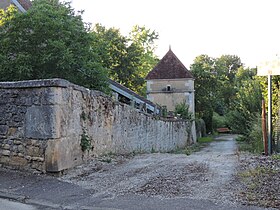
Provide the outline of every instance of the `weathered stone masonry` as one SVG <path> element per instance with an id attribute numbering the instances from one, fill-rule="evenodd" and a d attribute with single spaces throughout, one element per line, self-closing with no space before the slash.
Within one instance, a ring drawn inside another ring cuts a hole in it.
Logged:
<path id="1" fill-rule="evenodd" d="M 187 131 L 188 123 L 183 121 L 168 121 L 158 120 L 127 105 L 116 102 L 109 97 L 98 91 L 91 91 L 87 89 L 73 84 L 65 80 L 57 79 L 43 80 L 0 83 L 0 164 L 23 168 L 32 168 L 43 171 L 56 172 L 72 167 L 81 163 L 88 158 L 108 153 L 120 153 L 124 154 L 134 152 L 169 151 L 179 147 L 183 147 L 190 142 Z M 80 146 L 83 133 L 91 143 L 88 151 L 83 152 Z"/>

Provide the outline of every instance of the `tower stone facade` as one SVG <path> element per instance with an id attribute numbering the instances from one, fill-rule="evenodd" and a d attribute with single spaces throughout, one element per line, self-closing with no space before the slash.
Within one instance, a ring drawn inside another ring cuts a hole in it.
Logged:
<path id="1" fill-rule="evenodd" d="M 190 71 L 186 68 L 173 52 L 170 48 L 166 54 L 152 70 L 148 74 L 146 78 L 147 84 L 147 99 L 153 102 L 162 106 L 166 106 L 168 111 L 174 111 L 177 104 L 184 102 L 189 105 L 189 110 L 193 113 L 195 112 L 194 95 L 194 78 Z"/>

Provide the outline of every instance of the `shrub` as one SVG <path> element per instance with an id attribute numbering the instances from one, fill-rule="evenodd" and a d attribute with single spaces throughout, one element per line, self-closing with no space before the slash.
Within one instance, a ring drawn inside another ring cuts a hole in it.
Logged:
<path id="1" fill-rule="evenodd" d="M 192 121 L 194 117 L 193 118 L 193 113 L 189 111 L 189 105 L 185 103 L 187 102 L 181 102 L 183 103 L 176 104 L 175 109 L 175 114 L 179 114 L 182 119 Z"/>
<path id="2" fill-rule="evenodd" d="M 251 121 L 251 130 L 248 135 L 248 139 L 249 141 L 252 145 L 252 151 L 250 152 L 258 153 L 262 153 L 264 150 L 264 148 L 262 134 L 262 122 L 261 117 L 255 117 L 257 118 L 253 121 Z"/>
<path id="3" fill-rule="evenodd" d="M 247 151 L 254 153 L 261 153 L 265 150 L 264 149 L 262 134 L 262 123 L 260 115 L 250 120 L 249 125 L 250 129 L 243 135 L 238 138 L 237 141 L 239 142 L 239 146 L 240 150 Z"/>
<path id="4" fill-rule="evenodd" d="M 224 116 L 220 116 L 218 113 L 214 112 L 213 115 L 212 122 L 214 131 L 215 130 L 218 128 L 223 127 L 227 127 L 226 117 Z"/>
<path id="5" fill-rule="evenodd" d="M 197 137 L 205 137 L 206 135 L 206 127 L 205 123 L 203 119 L 196 119 L 195 121 L 196 129 Z"/>

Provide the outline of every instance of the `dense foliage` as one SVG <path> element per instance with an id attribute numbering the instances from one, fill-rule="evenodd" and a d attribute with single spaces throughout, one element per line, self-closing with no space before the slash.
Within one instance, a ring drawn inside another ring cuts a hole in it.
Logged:
<path id="1" fill-rule="evenodd" d="M 158 60 L 154 54 L 155 46 L 155 42 L 158 38 L 158 34 L 144 27 L 136 26 L 131 30 L 129 36 L 123 36 L 118 29 L 112 28 L 108 29 L 98 23 L 91 29 L 89 24 L 85 24 L 82 20 L 80 12 L 76 14 L 70 4 L 66 2 L 61 3 L 59 0 L 33 0 L 33 6 L 25 13 L 19 13 L 15 8 L 11 7 L 5 11 L 0 9 L 0 81 L 7 81 L 52 78 L 56 77 L 63 78 L 75 83 L 91 88 L 106 91 L 107 86 L 108 76 L 112 79 L 120 83 L 142 95 L 146 92 L 144 79 L 148 72 L 154 67 Z"/>
<path id="2" fill-rule="evenodd" d="M 280 103 L 279 105 L 280 99 L 279 101 L 280 87 L 280 76 L 272 76 L 272 108 L 273 124 L 275 125 L 279 119 L 279 111 Z M 257 79 L 260 83 L 262 88 L 263 96 L 266 100 L 267 102 L 268 92 L 268 87 L 267 89 L 268 84 L 267 77 L 258 77 Z"/>
<path id="3" fill-rule="evenodd" d="M 245 68 L 239 57 L 230 55 L 224 55 L 219 58 L 212 58 L 206 55 L 201 55 L 196 58 L 191 66 L 192 73 L 196 79 L 195 83 L 196 97 L 196 113 L 197 117 L 204 119 L 207 128 L 207 132 L 211 132 L 218 127 L 230 127 L 234 132 L 246 135 L 248 135 L 252 127 L 251 121 L 261 113 L 261 103 L 262 97 L 261 90 L 261 86 L 259 82 L 255 77 L 256 73 L 256 69 Z"/>
<path id="4" fill-rule="evenodd" d="M 108 29 L 99 24 L 96 24 L 91 32 L 94 38 L 92 43 L 92 47 L 101 60 L 103 66 L 107 68 L 109 73 L 110 78 L 118 82 L 142 95 L 145 95 L 146 90 L 144 78 L 147 74 L 156 64 L 158 60 L 154 54 L 155 46 L 154 42 L 158 39 L 158 34 L 154 31 L 149 30 L 144 27 L 134 26 L 128 37 L 121 34 L 119 29 L 111 28 Z"/>
<path id="5" fill-rule="evenodd" d="M 92 88 L 103 90 L 107 87 L 107 78 L 105 68 L 102 67 L 98 57 L 92 49 L 91 44 L 93 38 L 89 32 L 89 28 L 83 22 L 81 18 L 81 14 L 76 15 L 69 3 L 62 3 L 57 0 L 33 0 L 33 6 L 25 13 L 13 13 L 13 18 L 5 18 L 5 13 L 1 12 L 1 16 L 2 24 L 0 28 L 0 80 L 4 81 L 11 80 L 20 80 L 33 79 L 52 78 L 57 77 L 66 79 L 78 84 Z"/>
<path id="6" fill-rule="evenodd" d="M 183 102 L 178 104 L 175 106 L 175 114 L 180 115 L 180 118 L 185 119 L 183 120 L 193 121 L 194 119 L 193 113 L 189 110 L 189 105 L 187 104 L 185 103 L 187 102 Z"/>
<path id="7" fill-rule="evenodd" d="M 256 76 L 257 68 L 245 68 L 239 57 L 230 55 L 224 55 L 219 58 L 212 58 L 206 55 L 201 55 L 196 58 L 191 66 L 191 70 L 195 77 L 196 102 L 196 118 L 201 118 L 206 122 L 207 133 L 215 131 L 219 127 L 229 127 L 234 133 L 243 134 L 242 139 L 246 141 L 251 147 L 250 151 L 259 152 L 263 150 L 261 123 L 261 102 L 264 97 L 267 104 L 267 77 L 260 77 Z M 272 76 L 272 111 L 274 134 L 279 133 L 279 110 L 280 76 Z"/>
<path id="8" fill-rule="evenodd" d="M 215 69 L 214 67 L 215 61 L 214 59 L 206 55 L 201 55 L 196 57 L 193 64 L 191 66 L 191 70 L 195 78 L 195 100 L 196 114 L 196 118 L 201 118 L 205 121 L 207 130 L 209 133 L 212 129 L 212 118 L 214 110 L 216 106 L 217 98 L 218 86 Z"/>

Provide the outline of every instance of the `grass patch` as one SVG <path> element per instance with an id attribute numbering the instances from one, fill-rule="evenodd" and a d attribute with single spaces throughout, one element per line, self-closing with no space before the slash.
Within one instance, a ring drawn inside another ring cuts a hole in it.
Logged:
<path id="1" fill-rule="evenodd" d="M 258 165 L 258 167 L 244 171 L 239 173 L 240 177 L 246 178 L 250 178 L 257 177 L 261 176 L 261 175 L 266 173 L 270 171 L 271 170 L 266 169 L 268 168 L 260 167 Z"/>
<path id="2" fill-rule="evenodd" d="M 181 154 L 190 155 L 195 152 L 199 151 L 202 147 L 202 145 L 198 143 L 191 145 L 186 147 L 182 149 L 179 149 L 179 148 L 170 152 L 170 153 L 175 154 Z"/>
<path id="3" fill-rule="evenodd" d="M 101 158 L 100 161 L 102 162 L 111 163 L 112 162 L 112 158 L 108 157 L 103 157 L 105 158 Z"/>
<path id="4" fill-rule="evenodd" d="M 254 150 L 252 145 L 246 142 L 239 141 L 238 144 L 239 151 L 245 151 L 252 152 Z"/>
<path id="5" fill-rule="evenodd" d="M 209 143 L 210 143 L 215 140 L 214 139 L 213 137 L 202 137 L 197 139 L 197 143 L 193 144 L 182 149 L 177 149 L 170 152 L 170 153 L 175 154 L 181 154 L 190 155 L 195 152 L 197 152 L 201 150 L 203 148 Z"/>
<path id="6" fill-rule="evenodd" d="M 198 138 L 197 142 L 200 143 L 209 143 L 214 141 L 214 138 L 212 137 L 200 137 L 202 138 Z"/>
<path id="7" fill-rule="evenodd" d="M 272 154 L 272 159 L 275 160 L 280 160 L 280 154 L 274 154 L 273 156 Z"/>
<path id="8" fill-rule="evenodd" d="M 244 151 L 256 154 L 260 154 L 264 151 L 263 144 L 261 140 L 258 141 L 254 140 L 256 141 L 250 140 L 244 140 L 244 137 L 238 137 L 236 140 L 238 144 L 239 151 Z"/>

